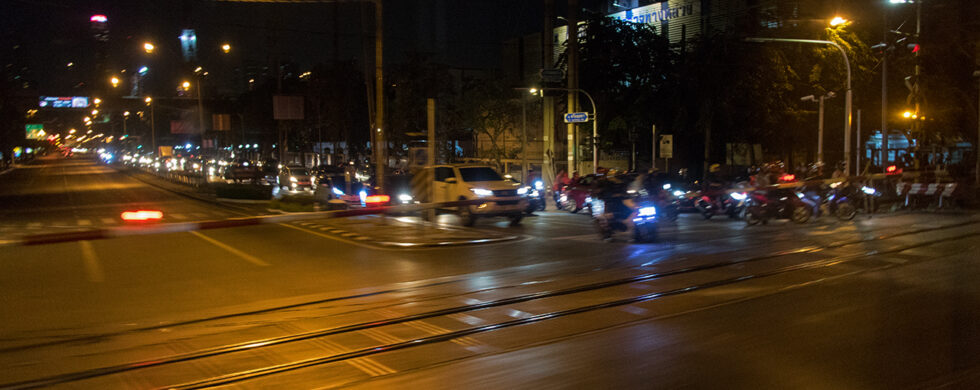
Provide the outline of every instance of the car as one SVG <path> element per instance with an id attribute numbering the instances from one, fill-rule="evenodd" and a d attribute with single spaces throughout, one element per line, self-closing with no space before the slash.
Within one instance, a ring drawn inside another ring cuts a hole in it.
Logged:
<path id="1" fill-rule="evenodd" d="M 591 207 L 591 196 L 599 180 L 604 175 L 594 174 L 589 174 L 578 179 L 568 185 L 563 193 L 559 196 L 558 203 L 559 208 L 565 210 L 575 213 L 586 207 Z"/>
<path id="2" fill-rule="evenodd" d="M 313 182 L 318 193 L 317 197 L 324 200 L 329 203 L 345 203 L 346 207 L 354 207 L 363 206 L 365 198 L 369 193 L 370 188 L 358 180 L 352 172 L 341 167 L 325 166 L 320 166 L 312 170 Z"/>
<path id="3" fill-rule="evenodd" d="M 519 224 L 524 214 L 524 210 L 527 206 L 527 201 L 525 196 L 526 188 L 517 183 L 506 179 L 490 166 L 475 164 L 449 164 L 426 167 L 431 175 L 433 196 L 433 202 L 445 202 L 465 200 L 482 200 L 486 202 L 475 205 L 461 206 L 456 208 L 465 226 L 472 226 L 478 217 L 503 216 L 509 218 L 512 226 Z"/>
<path id="4" fill-rule="evenodd" d="M 281 189 L 290 190 L 308 190 L 312 191 L 314 189 L 312 181 L 312 177 L 306 167 L 295 165 L 288 165 L 290 166 L 285 166 L 280 169 L 277 182 Z"/>

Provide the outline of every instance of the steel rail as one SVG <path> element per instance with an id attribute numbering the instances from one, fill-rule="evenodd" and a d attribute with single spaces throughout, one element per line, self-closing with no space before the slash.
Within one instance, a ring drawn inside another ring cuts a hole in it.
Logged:
<path id="1" fill-rule="evenodd" d="M 0 384 L 0 387 L 25 388 L 43 387 L 152 367 L 166 365 L 237 352 L 241 352 L 271 346 L 392 325 L 408 322 L 502 306 L 596 290 L 679 275 L 737 265 L 796 254 L 813 253 L 863 243 L 882 240 L 934 231 L 950 229 L 969 225 L 980 224 L 980 221 L 968 221 L 954 224 L 897 233 L 881 235 L 870 238 L 839 242 L 834 244 L 747 258 L 739 260 L 723 261 L 618 279 L 581 285 L 555 290 L 538 292 L 474 304 L 453 307 L 382 320 L 352 324 L 339 327 L 226 345 L 180 354 L 141 361 L 108 366 L 8 384 Z M 916 244 L 904 249 L 893 249 L 850 256 L 842 256 L 838 258 L 858 258 L 901 251 L 947 240 L 943 239 L 937 241 Z M 964 236 L 980 235 L 980 233 L 971 233 Z"/>
<path id="2" fill-rule="evenodd" d="M 166 386 L 165 389 L 198 389 L 226 385 L 260 377 L 326 364 L 424 345 L 443 342 L 462 337 L 511 327 L 539 322 L 550 319 L 636 303 L 749 281 L 796 271 L 836 265 L 873 256 L 901 252 L 907 250 L 980 235 L 980 233 L 969 233 L 905 246 L 884 251 L 873 251 L 859 255 L 812 261 L 778 268 L 774 270 L 724 279 L 658 292 L 650 293 L 612 301 L 553 312 L 534 315 L 529 317 L 454 331 L 442 334 L 360 349 L 355 351 L 309 359 L 218 376 L 198 381 Z M 897 267 L 901 264 L 892 264 L 888 267 Z"/>

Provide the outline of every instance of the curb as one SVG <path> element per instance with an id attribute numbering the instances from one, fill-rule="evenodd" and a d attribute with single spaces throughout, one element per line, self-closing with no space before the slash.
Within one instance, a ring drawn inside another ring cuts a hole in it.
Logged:
<path id="1" fill-rule="evenodd" d="M 124 174 L 146 184 L 154 187 L 180 196 L 207 203 L 220 206 L 243 215 L 249 215 L 248 210 L 219 201 L 219 197 L 214 199 L 175 189 L 156 183 L 141 176 L 142 175 L 151 175 L 143 172 L 133 172 L 127 169 L 120 169 L 117 167 L 109 166 Z"/>

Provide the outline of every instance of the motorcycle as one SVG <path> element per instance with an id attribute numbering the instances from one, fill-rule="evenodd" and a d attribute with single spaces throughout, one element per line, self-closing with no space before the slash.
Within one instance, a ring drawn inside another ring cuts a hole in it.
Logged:
<path id="1" fill-rule="evenodd" d="M 745 201 L 747 197 L 744 193 L 736 192 L 728 194 L 722 193 L 704 194 L 696 201 L 695 205 L 698 210 L 706 220 L 711 218 L 715 215 L 726 215 L 732 219 L 736 219 L 740 217 L 745 207 Z"/>
<path id="2" fill-rule="evenodd" d="M 657 209 L 654 201 L 650 199 L 626 198 L 621 200 L 613 199 L 592 199 L 592 208 L 594 223 L 601 239 L 608 240 L 617 232 L 632 231 L 635 242 L 651 242 L 656 238 L 658 218 Z"/>
<path id="3" fill-rule="evenodd" d="M 535 180 L 533 184 L 529 186 L 526 186 L 528 205 L 524 212 L 527 214 L 531 214 L 536 211 L 544 211 L 546 207 L 545 194 L 543 182 L 540 180 Z"/>
<path id="4" fill-rule="evenodd" d="M 769 193 L 758 191 L 752 193 L 745 211 L 745 219 L 748 225 L 755 225 L 760 223 L 767 224 L 769 219 L 788 219 L 800 224 L 807 222 L 813 214 L 813 208 L 802 200 L 802 194 L 789 190 L 771 190 Z"/>

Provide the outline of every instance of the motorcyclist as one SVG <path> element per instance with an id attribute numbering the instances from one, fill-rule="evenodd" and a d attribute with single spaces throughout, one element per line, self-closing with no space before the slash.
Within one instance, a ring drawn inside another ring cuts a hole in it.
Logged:
<path id="1" fill-rule="evenodd" d="M 600 179 L 597 183 L 596 189 L 594 193 L 594 197 L 603 202 L 603 213 L 612 217 L 606 220 L 612 229 L 617 230 L 625 230 L 628 226 L 626 219 L 633 213 L 631 197 L 627 190 L 628 184 L 611 172 Z"/>

